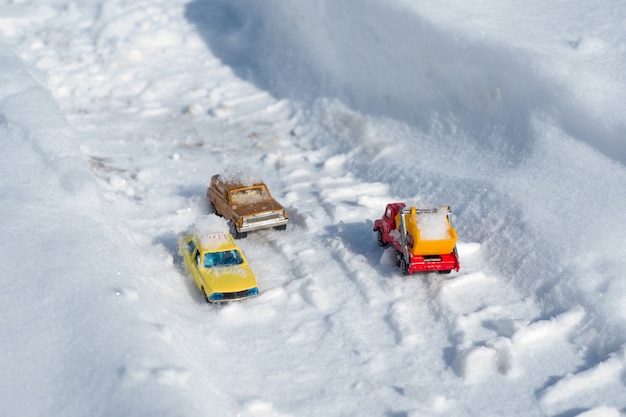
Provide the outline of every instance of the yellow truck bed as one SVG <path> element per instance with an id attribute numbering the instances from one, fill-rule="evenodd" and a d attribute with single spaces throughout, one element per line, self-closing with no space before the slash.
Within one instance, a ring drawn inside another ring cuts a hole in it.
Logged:
<path id="1" fill-rule="evenodd" d="M 454 249 L 458 238 L 455 230 L 450 223 L 447 207 L 438 209 L 433 212 L 421 212 L 411 206 L 410 213 L 404 214 L 407 233 L 407 240 L 408 248 L 412 255 L 438 255 L 451 253 Z M 396 219 L 398 224 L 400 219 Z"/>

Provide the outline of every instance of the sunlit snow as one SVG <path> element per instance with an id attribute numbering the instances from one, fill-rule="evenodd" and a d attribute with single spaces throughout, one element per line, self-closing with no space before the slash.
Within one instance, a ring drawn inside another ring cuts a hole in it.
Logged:
<path id="1" fill-rule="evenodd" d="M 626 5 L 618 1 L 411 1 L 97 0 L 87 1 L 0 1 L 0 216 L 1 220 L 0 409 L 5 416 L 495 416 L 608 417 L 626 414 L 626 250 L 626 140 L 626 25 Z M 251 183 L 262 179 L 290 216 L 286 231 L 260 230 L 237 241 L 257 279 L 260 295 L 242 302 L 208 305 L 183 265 L 177 246 L 180 233 L 194 230 L 204 237 L 229 230 L 225 220 L 213 214 L 205 192 L 215 173 Z M 434 207 L 451 206 L 461 270 L 450 274 L 403 275 L 395 263 L 394 248 L 379 248 L 373 226 L 390 202 L 424 201 Z"/>

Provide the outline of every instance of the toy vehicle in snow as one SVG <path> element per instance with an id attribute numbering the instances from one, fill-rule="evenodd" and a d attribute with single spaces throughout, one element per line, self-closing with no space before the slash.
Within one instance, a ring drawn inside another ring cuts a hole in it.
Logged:
<path id="1" fill-rule="evenodd" d="M 223 232 L 201 236 L 192 233 L 182 237 L 179 241 L 179 250 L 188 269 L 198 288 L 202 291 L 207 302 L 223 302 L 244 299 L 258 295 L 259 291 L 256 279 L 248 264 L 243 252 L 238 247 L 230 234 Z"/>
<path id="2" fill-rule="evenodd" d="M 229 223 L 231 234 L 237 239 L 246 237 L 248 232 L 269 228 L 280 230 L 285 230 L 288 220 L 287 211 L 271 195 L 266 184 L 259 180 L 249 183 L 239 180 L 234 177 L 222 176 L 218 174 L 213 176 L 207 191 L 207 195 L 216 214 L 226 218 Z"/>
<path id="3" fill-rule="evenodd" d="M 439 208 L 418 208 L 401 203 L 388 204 L 382 218 L 374 222 L 374 230 L 378 235 L 378 243 L 382 248 L 390 244 L 395 248 L 395 255 L 396 265 L 400 267 L 405 275 L 412 274 L 416 272 L 431 272 L 435 271 L 446 274 L 454 270 L 459 271 L 460 265 L 456 248 L 457 234 L 450 222 L 450 208 L 446 206 Z"/>

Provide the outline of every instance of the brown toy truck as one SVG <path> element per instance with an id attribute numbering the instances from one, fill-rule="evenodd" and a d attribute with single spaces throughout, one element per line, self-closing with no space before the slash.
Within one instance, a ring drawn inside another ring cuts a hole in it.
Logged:
<path id="1" fill-rule="evenodd" d="M 248 232 L 269 228 L 280 230 L 285 230 L 288 222 L 288 216 L 286 210 L 271 195 L 266 185 L 260 180 L 248 184 L 234 178 L 226 178 L 218 174 L 213 176 L 207 191 L 207 195 L 215 213 L 225 218 L 228 222 L 231 234 L 237 239 L 246 237 Z"/>

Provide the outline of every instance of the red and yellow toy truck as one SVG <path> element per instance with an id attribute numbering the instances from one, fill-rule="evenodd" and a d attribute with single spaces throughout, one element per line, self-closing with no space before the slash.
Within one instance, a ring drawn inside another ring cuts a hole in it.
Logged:
<path id="1" fill-rule="evenodd" d="M 378 243 L 382 248 L 391 244 L 395 249 L 395 256 L 396 264 L 407 275 L 417 272 L 437 272 L 445 274 L 449 273 L 453 270 L 459 271 L 460 264 L 456 247 L 457 235 L 450 222 L 450 208 L 446 206 L 439 208 L 419 208 L 400 202 L 388 204 L 382 218 L 374 222 L 374 230 L 378 235 Z"/>

